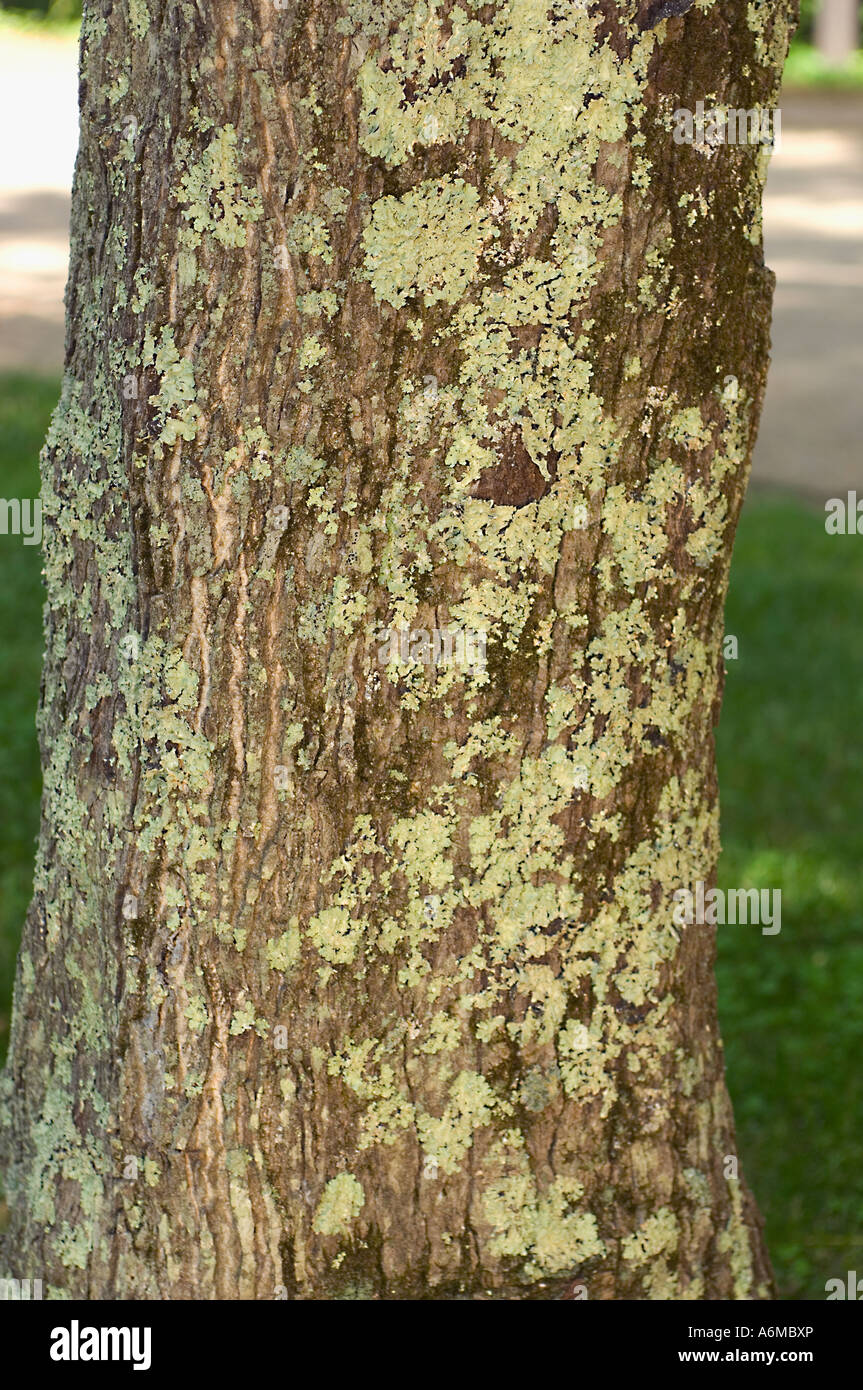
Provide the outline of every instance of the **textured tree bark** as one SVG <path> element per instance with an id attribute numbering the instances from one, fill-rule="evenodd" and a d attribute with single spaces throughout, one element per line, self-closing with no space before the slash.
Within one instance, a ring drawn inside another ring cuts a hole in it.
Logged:
<path id="1" fill-rule="evenodd" d="M 9 1209 L 2 1272 L 88 1298 L 763 1298 L 772 1288 L 758 1215 L 734 1164 L 735 1142 L 717 1027 L 711 928 L 673 926 L 673 891 L 713 875 L 718 846 L 713 730 L 721 702 L 723 609 L 729 561 L 765 381 L 772 278 L 762 263 L 760 201 L 768 149 L 674 140 L 675 109 L 772 104 L 794 16 L 776 0 L 659 5 L 537 0 L 285 0 L 189 5 L 85 3 L 65 384 L 44 453 L 47 647 L 40 725 L 46 788 L 35 888 L 21 952 L 2 1117 Z"/>

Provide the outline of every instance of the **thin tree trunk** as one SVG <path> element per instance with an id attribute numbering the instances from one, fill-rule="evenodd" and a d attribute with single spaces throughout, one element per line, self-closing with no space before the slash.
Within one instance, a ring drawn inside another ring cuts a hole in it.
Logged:
<path id="1" fill-rule="evenodd" d="M 853 55 L 860 43 L 859 0 L 822 0 L 815 17 L 815 42 L 821 53 L 832 62 L 843 63 Z"/>
<path id="2" fill-rule="evenodd" d="M 772 1287 L 758 1216 L 740 1178 L 717 1027 L 711 927 L 674 928 L 674 890 L 713 877 L 718 844 L 713 728 L 720 710 L 725 582 L 765 380 L 772 278 L 763 264 L 759 221 L 766 148 L 675 141 L 677 108 L 772 105 L 793 17 L 785 4 L 442 0 L 251 0 L 184 7 L 129 0 L 129 7 L 85 4 L 65 382 L 44 455 L 47 645 L 40 723 L 45 785 L 35 891 L 21 952 L 2 1113 L 10 1217 L 2 1271 L 86 1298 L 762 1298 Z"/>

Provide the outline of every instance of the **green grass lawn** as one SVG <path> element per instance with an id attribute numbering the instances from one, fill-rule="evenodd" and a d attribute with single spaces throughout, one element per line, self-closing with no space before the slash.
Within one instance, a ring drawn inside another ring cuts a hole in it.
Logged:
<path id="1" fill-rule="evenodd" d="M 42 625 L 41 551 L 38 546 L 25 546 L 20 536 L 0 535 L 0 818 L 0 1058 L 4 1058 L 8 1039 L 10 995 L 20 932 L 32 888 L 34 844 L 38 829 L 40 773 L 35 727 L 35 712 L 40 681 Z M 39 495 L 38 455 L 59 389 L 57 381 L 24 376 L 1 375 L 0 380 L 0 497 L 35 497 Z"/>
<path id="2" fill-rule="evenodd" d="M 772 938 L 751 927 L 719 928 L 719 975 L 722 1024 L 744 1168 L 767 1221 L 770 1246 L 783 1298 L 825 1298 L 825 1280 L 863 1267 L 863 1180 L 858 1124 L 863 1110 L 863 799 L 863 640 L 858 617 L 863 599 L 863 538 L 826 536 L 823 513 L 797 500 L 752 494 L 746 506 L 735 549 L 727 630 L 739 639 L 739 660 L 729 662 L 724 710 L 718 737 L 724 847 L 720 870 L 720 886 L 782 888 L 782 931 Z M 11 537 L 0 537 L 0 947 L 0 1050 L 5 1050 L 14 954 L 29 896 L 37 821 L 39 774 L 34 722 L 40 668 L 41 600 L 38 551 Z M 38 488 L 37 456 L 59 388 L 53 381 L 0 376 L 0 496 L 35 496 Z"/>
<path id="3" fill-rule="evenodd" d="M 863 1109 L 863 743 L 863 645 L 859 617 L 863 600 L 863 537 L 826 535 L 823 512 L 792 499 L 753 494 L 745 508 L 735 548 L 726 629 L 739 637 L 739 660 L 729 663 L 718 745 L 723 834 L 720 886 L 782 888 L 782 930 L 778 936 L 762 936 L 757 927 L 719 927 L 719 976 L 721 1021 L 743 1162 L 766 1219 L 770 1248 L 784 1297 L 825 1298 L 824 1280 L 863 1266 L 863 1148 L 859 1134 Z"/>
<path id="4" fill-rule="evenodd" d="M 795 38 L 791 43 L 783 78 L 785 88 L 821 88 L 837 90 L 860 90 L 863 86 L 863 50 L 858 50 L 843 64 L 834 64 L 829 61 L 810 43 Z"/>

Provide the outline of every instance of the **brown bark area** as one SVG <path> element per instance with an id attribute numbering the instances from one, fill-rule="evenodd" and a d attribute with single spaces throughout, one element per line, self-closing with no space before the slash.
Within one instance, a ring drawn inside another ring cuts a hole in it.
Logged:
<path id="1" fill-rule="evenodd" d="M 742 108 L 770 102 L 792 17 L 781 5 L 755 30 L 743 2 L 711 7 L 592 5 L 571 39 L 596 57 L 595 100 L 611 111 L 620 70 L 643 61 L 642 111 L 616 140 L 558 135 L 562 165 L 539 215 L 520 165 L 528 97 L 507 128 L 496 73 L 515 90 L 523 73 L 506 34 L 523 22 L 532 40 L 572 22 L 570 5 L 469 7 L 487 36 L 464 37 L 449 2 L 401 67 L 390 41 L 421 6 L 239 3 L 88 8 L 82 52 L 82 137 L 74 199 L 66 387 L 45 455 L 49 614 L 41 734 L 47 782 L 36 889 L 22 949 L 2 1132 L 10 1195 L 7 1272 L 91 1298 L 519 1297 L 720 1298 L 768 1296 L 772 1278 L 751 1196 L 723 1170 L 736 1149 L 717 1029 L 711 929 L 692 926 L 670 942 L 671 896 L 688 871 L 710 880 L 717 853 L 713 732 L 721 695 L 722 617 L 730 553 L 764 388 L 772 281 L 757 236 L 759 151 L 674 144 L 668 113 L 704 98 Z M 437 180 L 436 209 L 458 179 L 478 196 L 478 262 L 451 296 L 464 194 L 440 234 L 452 253 L 419 294 L 370 279 L 377 212 Z M 458 627 L 462 611 L 487 614 L 488 682 L 386 669 L 376 655 L 378 629 Z M 418 140 L 394 159 L 375 152 L 374 111 L 358 74 L 366 63 L 402 85 L 401 114 L 421 101 L 462 112 L 458 138 Z M 591 278 L 562 314 L 531 306 L 512 278 L 560 272 L 566 219 L 590 191 Z M 561 800 L 554 753 L 590 766 Z M 490 535 L 524 535 L 498 564 Z M 576 1026 L 590 1033 L 590 1066 L 571 1043 Z M 560 519 L 584 498 L 586 526 Z"/>

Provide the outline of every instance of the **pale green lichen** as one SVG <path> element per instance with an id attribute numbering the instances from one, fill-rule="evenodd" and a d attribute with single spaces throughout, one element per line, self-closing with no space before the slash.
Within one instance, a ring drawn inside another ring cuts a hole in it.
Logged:
<path id="1" fill-rule="evenodd" d="M 212 236 L 224 247 L 243 247 L 246 243 L 247 225 L 264 215 L 259 191 L 255 188 L 243 188 L 240 183 L 237 162 L 237 131 L 229 124 L 216 131 L 205 150 L 200 164 L 189 164 L 182 176 L 178 193 L 182 216 L 189 222 L 195 234 Z"/>
<path id="2" fill-rule="evenodd" d="M 678 1219 L 670 1209 L 664 1207 L 649 1215 L 635 1232 L 623 1240 L 621 1250 L 624 1260 L 637 1267 L 647 1266 L 643 1279 L 647 1298 L 658 1301 L 666 1301 L 678 1297 L 678 1286 L 676 1276 L 669 1267 L 669 1261 L 676 1252 L 680 1237 L 680 1229 Z"/>
<path id="3" fill-rule="evenodd" d="M 301 938 L 297 918 L 292 923 L 287 930 L 274 940 L 268 941 L 266 945 L 266 958 L 271 969 L 284 973 L 290 972 L 299 961 L 301 953 Z"/>
<path id="4" fill-rule="evenodd" d="M 486 1184 L 481 1199 L 481 1219 L 490 1228 L 489 1247 L 493 1254 L 506 1259 L 520 1259 L 527 1278 L 539 1278 L 575 1268 L 594 1256 L 604 1254 L 605 1247 L 598 1234 L 595 1216 L 579 1208 L 584 1192 L 582 1184 L 572 1177 L 557 1176 L 544 1192 L 539 1191 L 528 1162 L 523 1139 L 518 1131 L 508 1131 L 489 1154 L 489 1166 L 499 1166 L 504 1173 Z"/>
<path id="5" fill-rule="evenodd" d="M 345 1235 L 365 1205 L 365 1195 L 361 1185 L 353 1174 L 345 1172 L 328 1181 L 315 1213 L 313 1221 L 313 1229 L 320 1234 L 326 1236 Z"/>
<path id="6" fill-rule="evenodd" d="M 427 307 L 439 302 L 457 304 L 475 275 L 484 243 L 493 233 L 492 224 L 482 208 L 477 190 L 460 179 L 425 180 L 400 199 L 385 196 L 374 204 L 371 221 L 364 234 L 366 273 L 377 297 L 398 308 L 416 294 Z"/>
<path id="7" fill-rule="evenodd" d="M 426 1155 L 435 1161 L 443 1173 L 455 1173 L 472 1143 L 475 1132 L 490 1122 L 496 1105 L 495 1095 L 487 1080 L 480 1073 L 463 1071 L 456 1078 L 449 1090 L 446 1108 L 439 1118 L 426 1114 L 418 1114 L 416 1121 L 418 1137 Z"/>
<path id="8" fill-rule="evenodd" d="M 752 1297 L 753 1276 L 751 1240 L 744 1217 L 742 1192 L 739 1182 L 731 1182 L 728 1186 L 732 1207 L 732 1211 L 725 1229 L 720 1234 L 717 1241 L 718 1249 L 729 1257 L 733 1281 L 733 1297 L 738 1300 L 745 1300 Z"/>
<path id="9" fill-rule="evenodd" d="M 164 447 L 171 447 L 179 439 L 189 441 L 195 438 L 201 411 L 195 400 L 195 383 L 193 362 L 188 358 L 181 355 L 175 343 L 173 329 L 163 326 L 158 345 L 148 331 L 143 350 L 142 359 L 144 365 L 153 364 L 160 378 L 159 390 L 149 398 L 158 413 L 161 425 L 156 448 L 157 456 Z"/>
<path id="10" fill-rule="evenodd" d="M 138 39 L 142 39 L 146 35 L 151 23 L 151 15 L 148 7 L 147 0 L 127 0 L 127 5 L 131 29 Z"/>
<path id="11" fill-rule="evenodd" d="M 266 1020 L 256 1017 L 256 1010 L 253 1000 L 244 1000 L 234 1012 L 230 1023 L 229 1032 L 231 1036 L 238 1036 L 254 1029 L 262 1038 L 268 1032 L 270 1025 Z"/>
<path id="12" fill-rule="evenodd" d="M 335 964 L 350 964 L 356 957 L 362 939 L 364 922 L 360 919 L 352 919 L 349 911 L 343 907 L 334 906 L 324 909 L 309 920 L 308 928 L 309 938 L 323 958 Z"/>
<path id="13" fill-rule="evenodd" d="M 395 1143 L 415 1122 L 415 1108 L 406 1090 L 397 1079 L 394 1062 L 403 1047 L 403 1033 L 396 1033 L 381 1040 L 367 1039 L 361 1042 L 347 1041 L 339 1053 L 328 1062 L 327 1070 L 331 1076 L 339 1077 L 363 1105 L 358 1137 L 358 1148 L 365 1150 L 377 1144 L 388 1145 Z"/>
<path id="14" fill-rule="evenodd" d="M 192 1031 L 198 1033 L 202 1032 L 209 1022 L 209 1015 L 205 1000 L 199 995 L 191 995 L 184 1011 L 185 1017 Z"/>

